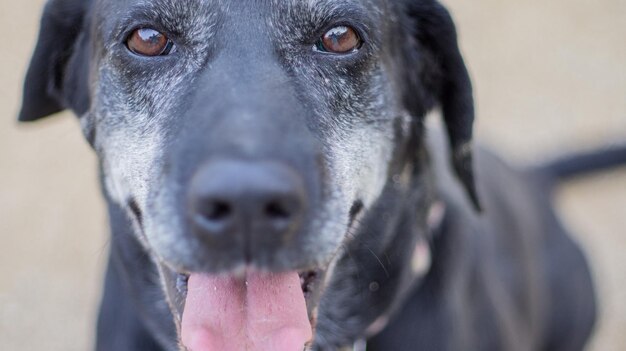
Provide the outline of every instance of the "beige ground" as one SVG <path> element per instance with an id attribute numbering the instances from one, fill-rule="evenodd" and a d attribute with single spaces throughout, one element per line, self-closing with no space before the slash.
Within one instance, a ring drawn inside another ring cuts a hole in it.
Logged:
<path id="1" fill-rule="evenodd" d="M 33 42 L 42 0 L 4 1 L 0 2 L 1 39 L 0 44 L 0 293 L 0 350 L 36 350 L 63 351 L 86 350 L 90 347 L 102 268 L 107 248 L 104 210 L 97 189 L 94 158 L 79 135 L 75 121 L 66 114 L 32 126 L 17 126 L 14 121 L 22 76 Z M 478 133 L 480 139 L 517 162 L 532 162 L 554 154 L 626 138 L 626 0 L 536 0 L 514 1 L 490 0 L 447 0 L 460 26 L 463 49 L 476 82 L 479 118 Z M 559 196 L 559 202 L 569 225 L 584 244 L 592 259 L 600 290 L 603 315 L 592 349 L 597 351 L 626 350 L 626 169 L 570 183 Z"/>

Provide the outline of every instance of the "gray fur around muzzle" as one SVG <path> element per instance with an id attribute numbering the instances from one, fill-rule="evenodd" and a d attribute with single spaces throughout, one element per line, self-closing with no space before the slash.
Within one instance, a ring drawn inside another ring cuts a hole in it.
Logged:
<path id="1" fill-rule="evenodd" d="M 215 67 L 199 81 L 188 108 L 182 108 L 164 143 L 163 185 L 147 210 L 148 217 L 157 220 L 145 223 L 152 234 L 148 239 L 159 237 L 151 243 L 169 264 L 180 271 L 229 271 L 245 266 L 276 271 L 310 268 L 329 258 L 305 249 L 312 246 L 314 219 L 311 213 L 323 213 L 324 194 L 322 180 L 325 165 L 321 156 L 321 147 L 307 128 L 307 112 L 293 96 L 293 91 L 279 84 L 281 72 L 270 65 L 247 69 L 232 62 L 223 62 L 223 67 Z M 167 229 L 171 217 L 163 213 L 163 209 L 170 209 L 177 218 L 178 228 Z M 269 75 L 275 78 L 266 83 L 256 78 Z M 171 236 L 175 243 L 161 239 Z M 168 231 L 177 233 L 175 238 Z"/>

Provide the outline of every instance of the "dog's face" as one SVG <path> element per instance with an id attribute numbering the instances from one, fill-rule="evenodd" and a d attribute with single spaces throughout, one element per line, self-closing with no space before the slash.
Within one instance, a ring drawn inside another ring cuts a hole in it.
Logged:
<path id="1" fill-rule="evenodd" d="M 209 285 L 246 299 L 259 298 L 259 304 L 282 304 L 297 312 L 303 303 L 291 293 L 282 294 L 285 301 L 269 301 L 266 284 L 287 288 L 294 281 L 303 288 L 308 319 L 313 319 L 329 268 L 358 230 L 359 217 L 365 215 L 380 196 L 385 186 L 403 172 L 419 136 L 419 118 L 438 100 L 450 99 L 445 118 L 459 122 L 449 128 L 460 174 L 471 184 L 466 143 L 471 135 L 471 119 L 458 106 L 457 90 L 469 90 L 454 38 L 441 45 L 431 42 L 430 17 L 419 34 L 405 27 L 431 11 L 441 16 L 441 9 L 431 1 L 396 3 L 382 0 L 242 1 L 208 0 L 103 0 L 61 5 L 59 0 L 48 3 L 48 21 L 71 29 L 60 53 L 51 56 L 45 43 L 37 50 L 56 61 L 44 72 L 53 80 L 27 91 L 22 119 L 34 119 L 66 106 L 80 114 L 82 129 L 98 154 L 108 197 L 129 212 L 139 239 L 158 263 L 175 316 L 182 319 L 182 328 L 204 330 L 211 321 L 190 311 L 182 318 L 188 288 L 180 286 L 180 280 L 190 279 L 186 307 L 219 308 L 206 291 Z M 197 332 L 182 330 L 183 341 L 200 349 L 220 338 L 198 341 Z M 450 88 L 446 82 L 446 70 L 458 70 L 460 64 L 463 77 Z M 276 312 L 275 318 L 281 329 L 286 320 L 302 318 Z M 39 99 L 39 108 L 28 107 L 29 95 Z M 269 312 L 252 305 L 246 315 Z M 222 328 L 225 334 L 239 322 L 231 322 Z M 48 94 L 35 96 L 44 84 Z M 36 54 L 31 70 L 38 71 Z M 240 293 L 244 279 L 248 292 Z M 252 331 L 247 342 L 255 343 Z"/>
<path id="2" fill-rule="evenodd" d="M 121 16 L 111 16 L 105 11 L 95 11 L 92 103 L 82 123 L 93 130 L 94 144 L 102 162 L 105 185 L 112 199 L 133 211 L 145 237 L 145 243 L 159 258 L 181 272 L 227 272 L 246 266 L 275 271 L 312 269 L 328 263 L 344 239 L 350 222 L 350 210 L 368 206 L 377 198 L 385 182 L 396 138 L 394 124 L 402 116 L 390 65 L 380 47 L 384 9 L 377 4 L 352 1 L 272 2 L 260 7 L 245 2 L 219 1 L 106 2 L 102 4 Z M 250 207 L 275 205 L 276 217 L 281 217 L 289 229 L 271 229 L 273 218 L 257 218 L 236 201 L 238 196 L 267 196 L 266 204 L 246 204 Z M 231 223 L 211 217 L 221 204 L 224 214 L 255 228 L 210 228 Z M 252 194 L 260 187 L 284 186 L 280 194 Z M 138 51 L 152 46 L 169 51 L 152 57 Z M 240 185 L 242 194 L 228 194 L 218 188 L 231 187 Z M 272 177 L 282 184 L 272 185 Z"/>

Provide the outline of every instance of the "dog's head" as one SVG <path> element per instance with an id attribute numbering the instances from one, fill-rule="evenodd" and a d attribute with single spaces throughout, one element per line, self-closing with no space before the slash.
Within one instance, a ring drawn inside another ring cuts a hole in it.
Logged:
<path id="1" fill-rule="evenodd" d="M 310 337 L 309 319 L 314 316 L 328 269 L 357 232 L 361 217 L 369 212 L 389 183 L 394 182 L 421 153 L 422 117 L 438 103 L 442 108 L 450 138 L 454 168 L 476 204 L 471 165 L 471 142 L 473 115 L 471 84 L 457 46 L 454 26 L 446 10 L 434 0 L 314 0 L 306 1 L 140 0 L 49 0 L 44 13 L 39 41 L 27 77 L 20 121 L 33 121 L 67 108 L 78 114 L 83 132 L 99 156 L 105 187 L 110 199 L 128 211 L 138 238 L 159 264 L 175 317 L 182 318 L 182 341 L 195 350 L 207 349 L 257 315 L 270 314 L 272 321 L 249 328 L 241 342 L 301 343 Z M 176 275 L 190 277 L 188 291 L 174 288 Z M 276 338 L 257 339 L 275 330 Z M 246 300 L 244 312 L 235 305 Z"/>

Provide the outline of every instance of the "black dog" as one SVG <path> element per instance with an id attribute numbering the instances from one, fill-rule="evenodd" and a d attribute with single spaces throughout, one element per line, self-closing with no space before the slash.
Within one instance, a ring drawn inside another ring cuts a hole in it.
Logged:
<path id="1" fill-rule="evenodd" d="M 33 121 L 69 107 L 79 116 L 84 134 L 98 154 L 112 228 L 111 254 L 98 328 L 97 350 L 302 350 L 336 350 L 349 347 L 371 350 L 582 350 L 596 318 L 592 281 L 583 254 L 567 235 L 551 209 L 550 188 L 556 177 L 624 162 L 624 150 L 574 162 L 560 162 L 539 171 L 514 171 L 486 151 L 478 151 L 473 166 L 471 140 L 474 115 L 471 84 L 457 45 L 455 28 L 447 10 L 434 0 L 153 0 L 50 0 L 45 9 L 39 41 L 27 77 L 20 121 Z M 435 105 L 442 108 L 449 144 L 425 132 L 424 117 Z M 447 155 L 452 156 L 453 173 L 447 169 Z M 475 187 L 473 167 L 478 173 Z"/>

